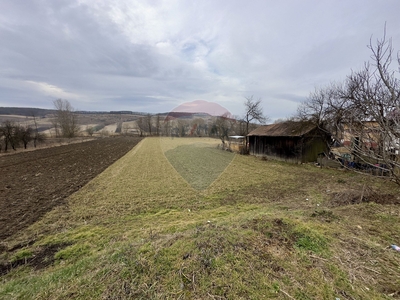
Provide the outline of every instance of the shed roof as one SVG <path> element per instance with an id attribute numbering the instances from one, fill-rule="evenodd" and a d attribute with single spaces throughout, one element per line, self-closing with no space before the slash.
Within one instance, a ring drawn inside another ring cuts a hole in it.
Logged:
<path id="1" fill-rule="evenodd" d="M 265 136 L 286 137 L 298 137 L 303 135 L 318 127 L 316 125 L 310 122 L 302 122 L 288 121 L 285 122 L 261 126 L 254 130 L 249 133 L 248 136 Z"/>
<path id="2" fill-rule="evenodd" d="M 229 136 L 229 138 L 236 139 L 243 139 L 247 137 L 245 136 L 233 135 L 235 136 Z"/>

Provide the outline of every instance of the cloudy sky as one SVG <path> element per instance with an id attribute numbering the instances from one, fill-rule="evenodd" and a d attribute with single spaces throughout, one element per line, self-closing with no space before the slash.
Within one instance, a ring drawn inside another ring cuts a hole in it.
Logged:
<path id="1" fill-rule="evenodd" d="M 235 115 L 242 115 L 244 97 L 262 98 L 264 111 L 272 120 L 293 115 L 300 101 L 304 100 L 313 89 L 342 79 L 353 70 L 359 69 L 370 55 L 367 45 L 371 37 L 380 38 L 386 21 L 388 36 L 392 37 L 394 49 L 400 50 L 400 1 L 396 0 L 338 0 L 314 1 L 224 0 L 147 0 L 0 0 L 0 106 L 52 108 L 52 101 L 59 98 L 68 99 L 77 110 L 129 110 L 155 113 L 169 111 L 186 101 L 203 100 L 218 103 Z"/>

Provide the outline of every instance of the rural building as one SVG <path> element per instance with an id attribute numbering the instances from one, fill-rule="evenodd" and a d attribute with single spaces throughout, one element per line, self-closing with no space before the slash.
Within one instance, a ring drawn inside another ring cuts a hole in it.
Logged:
<path id="1" fill-rule="evenodd" d="M 342 126 L 341 139 L 341 143 L 346 147 L 353 147 L 355 143 L 359 143 L 357 146 L 363 149 L 377 149 L 379 145 L 381 138 L 381 131 L 380 126 L 377 122 L 371 121 L 366 121 L 359 123 L 343 123 Z"/>
<path id="2" fill-rule="evenodd" d="M 300 122 L 288 121 L 286 122 L 261 126 L 251 132 L 247 135 L 249 146 L 249 154 L 258 156 L 299 163 L 317 161 L 318 154 L 323 152 L 328 154 L 328 142 L 331 136 L 316 126 L 316 125 L 310 122 Z"/>
<path id="3" fill-rule="evenodd" d="M 395 155 L 399 155 L 400 145 L 400 122 L 396 119 L 388 119 L 388 126 L 387 128 L 375 121 L 366 121 L 354 124 L 348 124 L 346 123 L 342 124 L 342 137 L 341 142 L 344 146 L 352 149 L 355 147 L 363 151 L 369 150 L 377 153 L 380 151 L 385 151 L 393 153 Z"/>
<path id="4" fill-rule="evenodd" d="M 231 151 L 236 152 L 242 154 L 244 154 L 246 149 L 245 150 L 246 142 L 246 136 L 242 136 L 236 135 L 234 136 L 229 136 L 228 139 L 228 147 Z"/>

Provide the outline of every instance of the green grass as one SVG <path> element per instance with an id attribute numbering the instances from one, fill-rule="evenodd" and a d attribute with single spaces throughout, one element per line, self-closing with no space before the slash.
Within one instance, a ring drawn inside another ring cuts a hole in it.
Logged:
<path id="1" fill-rule="evenodd" d="M 382 195 L 397 197 L 399 189 L 390 182 L 346 172 L 258 159 L 254 157 L 237 155 L 216 149 L 217 141 L 209 139 L 190 139 L 148 138 L 79 191 L 69 198 L 68 205 L 54 209 L 41 220 L 20 234 L 5 241 L 10 248 L 36 241 L 15 251 L 1 253 L 0 258 L 4 263 L 32 257 L 55 245 L 64 245 L 53 255 L 54 263 L 40 270 L 29 264 L 19 266 L 0 279 L 0 298 L 9 299 L 336 299 L 392 299 L 400 296 L 400 255 L 387 247 L 391 244 L 400 243 L 400 210 L 398 205 L 383 205 L 371 203 L 348 204 L 344 201 L 361 194 L 366 185 Z"/>
<path id="2" fill-rule="evenodd" d="M 194 143 L 196 144 L 182 145 L 170 150 L 166 151 L 165 154 L 169 161 L 178 173 L 194 188 L 198 190 L 203 190 L 209 187 L 210 184 L 216 180 L 219 176 L 227 167 L 234 157 L 234 153 L 219 150 L 215 146 L 204 143 Z"/>
<path id="3" fill-rule="evenodd" d="M 28 249 L 22 249 L 14 254 L 11 260 L 12 262 L 17 261 L 22 259 L 26 259 L 32 257 L 33 255 L 32 251 Z"/>

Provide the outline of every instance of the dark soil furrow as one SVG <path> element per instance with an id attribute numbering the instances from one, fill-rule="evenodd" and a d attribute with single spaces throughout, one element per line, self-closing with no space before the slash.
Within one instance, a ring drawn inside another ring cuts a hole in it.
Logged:
<path id="1" fill-rule="evenodd" d="M 116 137 L 93 140 L 85 142 L 4 156 L 0 156 L 0 240 L 6 239 L 40 219 L 45 213 L 57 206 L 65 203 L 65 199 L 71 194 L 79 189 L 134 147 L 142 139 L 138 137 Z"/>

